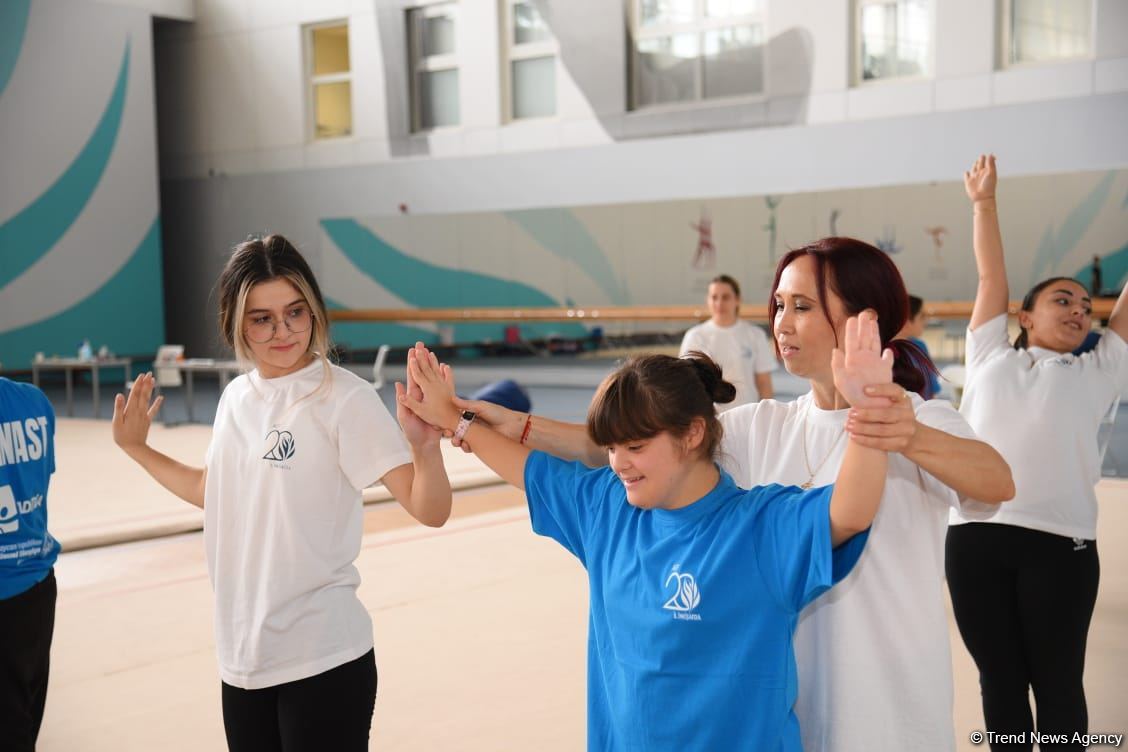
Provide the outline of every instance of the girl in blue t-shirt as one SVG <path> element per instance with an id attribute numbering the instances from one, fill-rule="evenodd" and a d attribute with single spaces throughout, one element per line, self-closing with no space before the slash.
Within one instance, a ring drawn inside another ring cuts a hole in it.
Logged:
<path id="1" fill-rule="evenodd" d="M 409 353 L 408 370 L 424 397 L 401 394 L 400 401 L 428 423 L 468 440 L 477 454 L 506 481 L 526 491 L 533 531 L 555 539 L 581 561 L 589 575 L 588 749 L 716 749 L 799 750 L 800 740 L 795 714 L 796 670 L 791 640 L 800 610 L 847 574 L 859 557 L 885 485 L 886 453 L 850 441 L 835 485 L 811 490 L 773 485 L 741 491 L 713 461 L 722 433 L 713 405 L 733 400 L 734 390 L 708 356 L 695 352 L 684 358 L 656 355 L 632 359 L 607 378 L 597 390 L 588 414 L 587 429 L 594 443 L 607 448 L 610 467 L 594 469 L 534 451 L 474 421 L 474 413 L 457 409 L 448 369 L 420 344 Z M 882 353 L 875 316 L 869 310 L 847 322 L 844 351 L 834 351 L 835 386 L 853 405 L 866 404 L 863 388 L 892 381 L 892 353 Z"/>

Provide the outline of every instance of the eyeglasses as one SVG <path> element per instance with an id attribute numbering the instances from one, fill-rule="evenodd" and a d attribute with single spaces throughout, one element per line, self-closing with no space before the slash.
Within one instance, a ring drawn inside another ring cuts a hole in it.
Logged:
<path id="1" fill-rule="evenodd" d="M 259 344 L 264 344 L 274 338 L 279 323 L 271 316 L 255 317 L 246 328 L 245 333 L 252 342 Z M 283 321 L 290 332 L 296 334 L 305 332 L 311 327 L 313 315 L 308 307 L 300 306 L 291 309 L 285 313 Z"/>

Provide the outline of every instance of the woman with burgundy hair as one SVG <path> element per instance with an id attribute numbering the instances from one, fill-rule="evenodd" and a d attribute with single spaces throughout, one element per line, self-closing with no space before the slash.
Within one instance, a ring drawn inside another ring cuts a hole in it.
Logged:
<path id="1" fill-rule="evenodd" d="M 779 262 L 770 297 L 771 332 L 788 372 L 809 380 L 811 390 L 793 402 L 765 400 L 735 408 L 719 415 L 724 431 L 718 460 L 741 488 L 773 483 L 807 488 L 831 484 L 843 459 L 847 432 L 861 444 L 890 452 L 883 502 L 872 526 L 867 551 L 843 584 L 804 609 L 795 638 L 799 685 L 796 709 L 805 750 L 954 750 L 955 744 L 952 716 L 952 680 L 947 621 L 943 598 L 943 546 L 949 508 L 960 507 L 966 515 L 989 514 L 1014 493 L 1009 467 L 995 450 L 977 439 L 960 414 L 945 400 L 924 401 L 917 395 L 933 365 L 913 344 L 894 338 L 908 318 L 908 296 L 897 268 L 885 253 L 859 240 L 831 237 L 791 251 Z M 845 320 L 868 308 L 877 314 L 882 347 L 894 350 L 894 383 L 870 389 L 867 404 L 850 405 L 834 386 L 831 365 L 833 351 L 843 343 Z M 589 440 L 582 426 L 509 411 L 483 402 L 458 402 L 503 433 L 539 449 L 595 466 L 606 463 L 606 451 Z"/>

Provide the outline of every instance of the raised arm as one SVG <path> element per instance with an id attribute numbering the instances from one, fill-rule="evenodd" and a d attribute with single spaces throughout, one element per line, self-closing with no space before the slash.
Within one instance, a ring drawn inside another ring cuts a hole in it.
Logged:
<path id="1" fill-rule="evenodd" d="M 973 205 L 973 245 L 978 274 L 977 292 L 969 327 L 971 331 L 1008 310 L 1009 293 L 1000 228 L 995 197 L 997 178 L 994 155 L 980 155 L 971 169 L 964 174 L 965 190 Z"/>
<path id="2" fill-rule="evenodd" d="M 454 403 L 454 393 L 450 379 L 444 379 L 437 358 L 420 344 L 408 352 L 408 373 L 418 386 L 422 396 L 422 400 L 406 391 L 397 390 L 397 401 L 425 422 L 446 432 L 453 432 L 458 426 L 463 412 Z M 473 447 L 474 453 L 507 482 L 523 491 L 525 463 L 531 450 L 526 446 L 495 431 L 483 424 L 478 425 L 475 419 L 465 437 Z"/>
<path id="3" fill-rule="evenodd" d="M 381 480 L 405 510 L 421 523 L 433 527 L 440 527 L 449 519 L 452 501 L 452 491 L 441 453 L 440 442 L 442 435 L 440 431 L 424 422 L 408 409 L 399 398 L 408 393 L 418 400 L 422 400 L 424 396 L 409 371 L 406 380 L 406 385 L 396 381 L 395 387 L 397 398 L 397 418 L 411 449 L 413 461 L 411 465 L 402 465 L 389 471 Z"/>
<path id="4" fill-rule="evenodd" d="M 1114 331 L 1123 339 L 1128 341 L 1128 283 L 1126 283 L 1120 293 L 1109 319 L 1108 327 Z M 1092 293 L 1096 294 L 1097 290 Z"/>
<path id="5" fill-rule="evenodd" d="M 851 437 L 848 441 L 846 451 L 835 482 L 830 504 L 830 522 L 832 545 L 837 546 L 870 527 L 883 494 L 887 470 L 887 452 L 868 448 Z M 872 405 L 876 400 L 865 395 L 864 388 L 868 385 L 891 383 L 892 377 L 893 354 L 888 349 L 882 354 L 876 316 L 869 310 L 847 320 L 844 342 L 845 350 L 834 349 L 832 364 L 835 387 L 851 405 Z"/>
<path id="6" fill-rule="evenodd" d="M 147 435 L 152 421 L 163 401 L 163 397 L 151 400 L 155 382 L 150 372 L 136 378 L 127 398 L 121 394 L 116 394 L 112 424 L 113 440 L 128 456 L 139 464 L 159 483 L 176 496 L 200 508 L 204 508 L 204 493 L 207 469 L 185 465 L 147 445 Z"/>

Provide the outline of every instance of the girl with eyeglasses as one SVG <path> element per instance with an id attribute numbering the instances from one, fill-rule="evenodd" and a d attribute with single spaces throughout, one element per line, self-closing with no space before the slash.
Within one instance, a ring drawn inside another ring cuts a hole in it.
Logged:
<path id="1" fill-rule="evenodd" d="M 451 491 L 439 448 L 440 433 L 400 407 L 398 427 L 370 383 L 329 362 L 328 314 L 317 282 L 302 255 L 281 235 L 273 235 L 237 245 L 219 279 L 219 321 L 222 337 L 250 370 L 230 383 L 222 394 L 203 468 L 182 464 L 147 445 L 147 432 L 163 398 L 152 399 L 153 375 L 139 376 L 128 397 L 116 395 L 113 422 L 113 440 L 167 490 L 204 510 L 204 539 L 209 573 L 215 593 L 216 648 L 222 681 L 222 708 L 228 746 L 232 750 L 367 750 L 377 682 L 371 619 L 356 594 L 360 579 L 354 562 L 360 552 L 363 516 L 361 490 L 380 480 L 411 515 L 428 526 L 442 526 L 450 515 Z M 396 393 L 420 393 L 410 379 Z"/>

